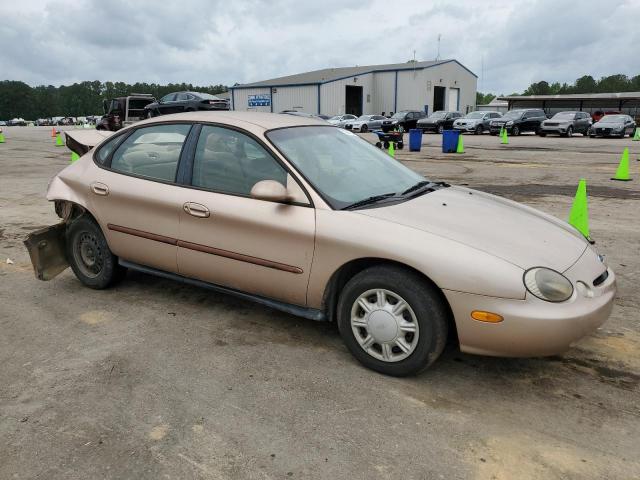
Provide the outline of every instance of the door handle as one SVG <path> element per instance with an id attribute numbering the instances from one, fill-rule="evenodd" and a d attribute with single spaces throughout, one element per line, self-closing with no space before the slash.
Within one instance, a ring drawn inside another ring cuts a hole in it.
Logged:
<path id="1" fill-rule="evenodd" d="M 186 202 L 183 206 L 184 211 L 188 214 L 196 217 L 203 218 L 207 218 L 210 216 L 210 212 L 208 208 L 203 205 L 193 202 Z"/>
<path id="2" fill-rule="evenodd" d="M 105 196 L 109 194 L 109 190 L 108 186 L 102 183 L 99 182 L 95 182 L 90 185 L 90 187 L 93 193 L 98 195 Z"/>

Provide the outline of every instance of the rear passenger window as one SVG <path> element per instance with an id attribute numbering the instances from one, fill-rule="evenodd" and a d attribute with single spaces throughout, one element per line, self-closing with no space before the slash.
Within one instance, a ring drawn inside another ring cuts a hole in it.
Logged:
<path id="1" fill-rule="evenodd" d="M 264 180 L 275 180 L 286 186 L 287 182 L 287 172 L 261 145 L 249 136 L 235 130 L 211 126 L 203 126 L 197 145 L 193 168 L 192 185 L 218 192 L 248 196 L 253 186 L 258 182 Z"/>
<path id="2" fill-rule="evenodd" d="M 119 172 L 147 177 L 153 179 L 171 182 L 175 181 L 177 167 L 184 142 L 191 128 L 191 124 L 176 124 L 172 125 L 158 125 L 138 129 L 123 142 L 114 153 L 111 164 L 111 169 Z"/>
<path id="3" fill-rule="evenodd" d="M 121 139 L 120 134 L 114 138 L 112 138 L 99 148 L 97 152 L 95 157 L 98 163 L 102 165 L 105 165 L 109 157 L 119 143 Z"/>

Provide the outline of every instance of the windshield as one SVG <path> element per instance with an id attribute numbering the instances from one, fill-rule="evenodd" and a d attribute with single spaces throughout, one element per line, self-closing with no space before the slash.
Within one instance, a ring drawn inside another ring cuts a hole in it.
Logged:
<path id="1" fill-rule="evenodd" d="M 409 112 L 403 111 L 402 111 L 394 114 L 391 118 L 397 119 L 404 118 L 404 116 Z"/>
<path id="2" fill-rule="evenodd" d="M 465 118 L 472 119 L 480 119 L 484 117 L 485 113 L 483 112 L 471 112 L 465 116 Z"/>
<path id="3" fill-rule="evenodd" d="M 384 152 L 349 131 L 330 127 L 305 126 L 280 129 L 266 132 L 269 139 L 318 191 L 333 208 L 340 209 L 359 201 L 373 196 L 391 193 L 400 193 L 425 179 L 420 175 L 407 168 Z"/>
<path id="4" fill-rule="evenodd" d="M 524 111 L 522 110 L 511 110 L 513 111 L 509 111 L 501 118 L 506 119 L 516 119 L 521 117 Z"/>
<path id="5" fill-rule="evenodd" d="M 357 120 L 364 121 L 371 119 L 369 115 L 363 115 L 359 117 L 358 116 Z"/>
<path id="6" fill-rule="evenodd" d="M 552 118 L 556 120 L 572 120 L 576 117 L 574 112 L 560 112 L 556 114 L 552 117 Z"/>
<path id="7" fill-rule="evenodd" d="M 334 116 L 329 119 L 330 120 L 338 121 L 341 120 L 342 117 L 340 116 Z"/>
<path id="8" fill-rule="evenodd" d="M 602 123 L 622 123 L 626 120 L 624 115 L 608 115 L 603 117 L 600 121 Z"/>
<path id="9" fill-rule="evenodd" d="M 446 112 L 440 111 L 436 111 L 429 116 L 429 118 L 434 119 L 444 118 L 446 116 Z"/>

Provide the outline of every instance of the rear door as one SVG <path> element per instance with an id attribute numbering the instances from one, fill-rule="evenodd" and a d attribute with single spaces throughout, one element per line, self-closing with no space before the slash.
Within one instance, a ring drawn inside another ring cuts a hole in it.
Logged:
<path id="1" fill-rule="evenodd" d="M 178 248 L 179 274 L 216 284 L 298 305 L 305 305 L 307 286 L 313 254 L 315 234 L 315 211 L 301 188 L 284 166 L 264 144 L 247 132 L 220 126 L 203 125 L 193 157 L 191 187 L 182 191 Z M 287 186 L 297 200 L 293 203 L 286 204 L 254 199 L 250 195 L 251 188 L 260 180 L 275 180 Z"/>
<path id="2" fill-rule="evenodd" d="M 136 129 L 124 139 L 119 137 L 101 147 L 94 157 L 99 166 L 92 169 L 90 206 L 101 226 L 111 250 L 122 259 L 170 272 L 177 272 L 177 243 L 179 215 L 182 205 L 181 201 L 184 188 L 177 185 L 176 176 L 184 144 L 193 125 L 186 123 L 144 126 Z"/>

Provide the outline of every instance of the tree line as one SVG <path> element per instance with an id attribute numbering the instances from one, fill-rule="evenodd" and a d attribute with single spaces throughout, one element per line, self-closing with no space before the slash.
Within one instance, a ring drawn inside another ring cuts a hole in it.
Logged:
<path id="1" fill-rule="evenodd" d="M 567 94 L 594 93 L 632 92 L 640 92 L 640 75 L 636 75 L 632 77 L 621 74 L 606 76 L 598 80 L 589 75 L 585 75 L 579 78 L 572 84 L 555 82 L 551 83 L 545 81 L 533 82 L 523 93 L 513 93 L 510 95 L 544 95 Z M 484 105 L 489 103 L 497 96 L 489 93 L 485 94 L 477 91 L 477 105 Z"/>
<path id="2" fill-rule="evenodd" d="M 103 113 L 103 100 L 135 93 L 150 93 L 157 99 L 169 93 L 179 91 L 195 91 L 213 94 L 227 92 L 227 87 L 223 85 L 197 86 L 185 83 L 164 85 L 143 83 L 128 84 L 123 82 L 112 82 L 86 81 L 66 86 L 40 86 L 32 87 L 23 82 L 6 80 L 0 82 L 0 120 L 7 120 L 13 118 L 23 118 L 29 120 L 59 116 L 75 116 L 95 115 Z"/>

